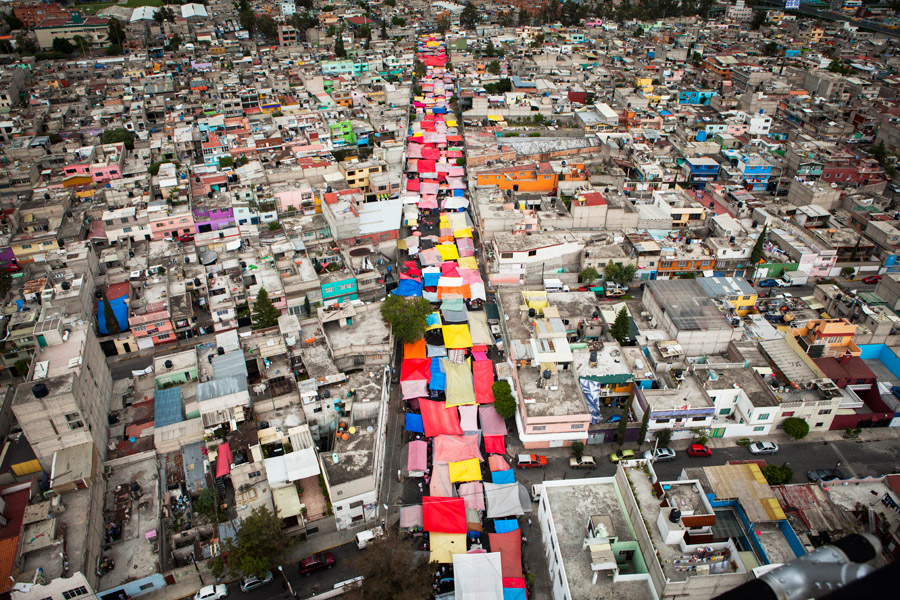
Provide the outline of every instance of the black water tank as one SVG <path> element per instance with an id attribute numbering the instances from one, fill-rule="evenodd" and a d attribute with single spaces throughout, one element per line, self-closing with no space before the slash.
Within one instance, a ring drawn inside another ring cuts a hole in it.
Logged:
<path id="1" fill-rule="evenodd" d="M 529 318 L 534 318 L 536 315 L 536 310 L 533 308 L 529 308 L 528 313 Z"/>
<path id="2" fill-rule="evenodd" d="M 321 395 L 322 395 L 323 398 L 330 398 L 330 391 L 326 389 L 327 390 L 323 390 Z"/>
<path id="3" fill-rule="evenodd" d="M 174 365 L 174 364 L 171 360 L 167 360 L 164 362 L 164 366 L 168 369 L 171 369 Z"/>
<path id="4" fill-rule="evenodd" d="M 547 369 L 546 368 L 543 372 L 543 378 L 547 380 L 551 379 L 552 375 L 552 374 L 551 370 Z"/>
<path id="5" fill-rule="evenodd" d="M 195 287 L 200 287 L 201 285 L 201 280 L 198 278 L 194 278 L 193 281 Z"/>
<path id="6" fill-rule="evenodd" d="M 673 508 L 670 513 L 668 518 L 670 522 L 674 523 L 678 523 L 680 519 L 681 515 L 681 511 L 677 508 Z"/>
<path id="7" fill-rule="evenodd" d="M 222 347 L 218 347 L 217 350 L 217 354 L 220 355 L 220 356 L 225 354 L 225 349 Z"/>
<path id="8" fill-rule="evenodd" d="M 35 398 L 41 398 L 45 397 L 49 394 L 49 390 L 45 383 L 40 382 L 33 385 L 32 388 L 32 392 Z"/>

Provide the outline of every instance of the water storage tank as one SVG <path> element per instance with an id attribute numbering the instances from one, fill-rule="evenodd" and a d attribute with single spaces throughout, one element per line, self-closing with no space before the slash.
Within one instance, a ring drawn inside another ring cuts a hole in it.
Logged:
<path id="1" fill-rule="evenodd" d="M 168 369 L 171 369 L 174 365 L 174 364 L 171 360 L 167 360 L 164 362 L 164 366 Z"/>
<path id="2" fill-rule="evenodd" d="M 49 390 L 44 382 L 40 382 L 33 385 L 32 388 L 32 392 L 35 398 L 41 398 L 45 397 L 49 394 Z"/>
<path id="3" fill-rule="evenodd" d="M 681 515 L 681 511 L 677 508 L 673 508 L 670 513 L 668 518 L 670 522 L 674 523 L 678 523 L 680 519 Z"/>
<path id="4" fill-rule="evenodd" d="M 543 372 L 543 378 L 547 380 L 548 380 L 552 377 L 552 373 L 551 370 L 547 369 L 546 368 Z"/>

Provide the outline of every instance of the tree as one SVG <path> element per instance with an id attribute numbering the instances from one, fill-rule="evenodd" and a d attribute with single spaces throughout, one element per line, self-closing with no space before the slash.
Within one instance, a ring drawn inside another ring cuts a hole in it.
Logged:
<path id="1" fill-rule="evenodd" d="M 108 335 L 115 335 L 121 332 L 121 327 L 117 318 L 109 301 L 105 289 L 102 293 L 102 300 L 104 315 L 105 327 Z"/>
<path id="2" fill-rule="evenodd" d="M 270 43 L 278 40 L 278 25 L 272 17 L 268 15 L 261 15 L 256 18 L 256 27 L 259 33 L 265 37 Z"/>
<path id="3" fill-rule="evenodd" d="M 623 306 L 617 314 L 615 320 L 610 329 L 610 333 L 615 340 L 621 344 L 623 344 L 628 340 L 629 330 L 628 313 L 626 307 Z"/>
<path id="4" fill-rule="evenodd" d="M 692 431 L 692 439 L 693 443 L 704 445 L 708 442 L 708 432 L 704 429 L 697 429 Z"/>
<path id="5" fill-rule="evenodd" d="M 342 32 L 339 32 L 337 35 L 334 47 L 334 53 L 337 58 L 345 58 L 347 54 L 344 46 Z"/>
<path id="6" fill-rule="evenodd" d="M 859 236 L 852 250 L 851 255 L 849 260 L 854 263 L 857 259 L 859 248 L 861 241 L 861 236 Z"/>
<path id="7" fill-rule="evenodd" d="M 778 485 L 791 483 L 793 479 L 793 470 L 784 463 L 781 465 L 767 465 L 760 470 L 765 477 L 768 485 Z"/>
<path id="8" fill-rule="evenodd" d="M 597 279 L 599 275 L 598 271 L 593 266 L 588 266 L 582 270 L 579 274 L 579 280 L 583 283 L 590 283 Z"/>
<path id="9" fill-rule="evenodd" d="M 247 518 L 243 520 L 235 538 L 226 541 L 222 549 L 222 554 L 227 557 L 227 569 L 233 576 L 254 576 L 262 579 L 268 571 L 274 571 L 286 558 L 291 548 L 300 540 L 283 532 L 281 520 L 265 507 L 257 507 Z"/>
<path id="10" fill-rule="evenodd" d="M 104 131 L 101 137 L 101 143 L 105 144 L 124 143 L 125 147 L 130 150 L 133 149 L 134 136 L 130 131 L 124 128 L 117 128 Z"/>
<path id="11" fill-rule="evenodd" d="M 478 12 L 474 3 L 471 0 L 466 3 L 464 8 L 460 15 L 460 27 L 464 29 L 474 29 L 478 18 Z"/>
<path id="12" fill-rule="evenodd" d="M 407 298 L 390 294 L 380 308 L 383 319 L 391 326 L 395 339 L 401 343 L 410 343 L 421 339 L 424 335 L 427 315 L 434 311 L 430 302 L 420 297 Z"/>
<path id="13" fill-rule="evenodd" d="M 388 36 L 386 26 L 384 21 L 382 21 L 380 29 L 380 39 L 385 40 Z"/>
<path id="14" fill-rule="evenodd" d="M 2 300 L 10 290 L 12 286 L 12 277 L 10 273 L 4 270 L 0 270 L 0 300 Z"/>
<path id="15" fill-rule="evenodd" d="M 763 54 L 766 56 L 776 56 L 778 52 L 779 47 L 777 42 L 772 41 L 766 44 L 763 49 Z"/>
<path id="16" fill-rule="evenodd" d="M 489 39 L 485 50 L 486 55 L 490 57 L 496 56 L 496 49 L 494 45 L 492 40 Z"/>
<path id="17" fill-rule="evenodd" d="M 344 597 L 350 600 L 391 600 L 399 598 L 425 598 L 433 593 L 434 567 L 417 552 L 415 543 L 392 531 L 367 543 L 365 551 L 357 552 L 353 561 L 353 572 L 364 577 L 365 585 L 353 587 Z"/>
<path id="18" fill-rule="evenodd" d="M 253 329 L 263 329 L 276 326 L 278 320 L 282 315 L 280 310 L 271 301 L 265 288 L 260 288 L 257 298 L 253 306 L 253 312 L 251 316 L 253 324 Z"/>
<path id="19" fill-rule="evenodd" d="M 643 37 L 644 33 L 643 27 L 639 26 L 634 30 L 633 37 L 638 38 Z"/>
<path id="20" fill-rule="evenodd" d="M 125 29 L 121 22 L 117 18 L 113 17 L 108 22 L 108 40 L 112 46 L 123 46 L 126 39 L 126 34 Z"/>
<path id="21" fill-rule="evenodd" d="M 650 417 L 650 411 L 649 406 L 644 410 L 644 413 L 641 424 L 638 436 L 638 445 L 641 446 L 645 442 L 646 436 L 648 430 Z"/>
<path id="22" fill-rule="evenodd" d="M 637 268 L 634 264 L 622 265 L 609 261 L 604 270 L 604 276 L 607 281 L 612 281 L 623 286 L 628 286 L 634 278 L 637 272 Z"/>
<path id="23" fill-rule="evenodd" d="M 256 28 L 256 16 L 252 9 L 248 9 L 240 11 L 239 16 L 239 22 L 242 29 L 247 30 L 250 36 L 252 37 Z"/>
<path id="24" fill-rule="evenodd" d="M 512 394 L 509 382 L 505 380 L 500 380 L 492 384 L 492 391 L 494 398 L 494 407 L 498 414 L 506 420 L 514 416 L 516 409 L 516 404 L 515 399 Z"/>
<path id="25" fill-rule="evenodd" d="M 52 47 L 53 51 L 68 55 L 72 54 L 75 50 L 76 46 L 71 43 L 68 39 L 58 37 L 53 39 L 52 43 Z"/>
<path id="26" fill-rule="evenodd" d="M 764 225 L 763 229 L 759 235 L 751 251 L 750 260 L 754 270 L 754 276 L 758 264 L 762 260 L 764 253 L 764 245 L 766 240 L 767 230 L 767 225 Z"/>
<path id="27" fill-rule="evenodd" d="M 754 11 L 754 13 L 750 25 L 750 29 L 754 31 L 759 30 L 762 25 L 766 23 L 767 17 L 766 13 L 763 11 Z"/>
<path id="28" fill-rule="evenodd" d="M 625 407 L 624 412 L 618 426 L 617 438 L 617 442 L 620 447 L 625 443 L 625 439 L 627 432 L 627 425 L 633 400 L 633 396 L 628 399 Z"/>
<path id="29" fill-rule="evenodd" d="M 805 438 L 809 432 L 809 425 L 804 419 L 796 417 L 791 417 L 784 420 L 783 427 L 784 433 L 797 440 Z"/>
<path id="30" fill-rule="evenodd" d="M 526 10 L 524 8 L 519 11 L 518 22 L 519 26 L 525 26 L 530 24 L 531 18 Z"/>
<path id="31" fill-rule="evenodd" d="M 13 368 L 16 376 L 23 377 L 27 375 L 30 368 L 30 361 L 23 359 L 21 359 L 16 361 Z"/>
<path id="32" fill-rule="evenodd" d="M 11 30 L 23 29 L 24 25 L 22 21 L 14 14 L 13 10 L 11 10 L 4 15 L 4 19 L 9 26 Z"/>
<path id="33" fill-rule="evenodd" d="M 169 40 L 169 42 L 166 47 L 169 50 L 173 51 L 177 51 L 181 47 L 183 40 L 179 34 L 175 33 Z"/>
<path id="34" fill-rule="evenodd" d="M 304 310 L 307 316 L 311 315 L 311 304 L 308 296 L 307 295 L 304 299 Z"/>
<path id="35" fill-rule="evenodd" d="M 585 448 L 584 442 L 576 441 L 571 444 L 571 448 L 573 456 L 577 459 L 581 459 L 583 455 Z"/>
<path id="36" fill-rule="evenodd" d="M 668 428 L 655 432 L 655 437 L 660 447 L 667 447 L 671 442 L 672 437 L 673 433 L 672 429 Z"/>
<path id="37" fill-rule="evenodd" d="M 488 72 L 494 75 L 499 75 L 501 68 L 500 62 L 497 59 L 488 64 L 487 69 Z"/>
<path id="38" fill-rule="evenodd" d="M 216 503 L 217 501 L 215 491 L 210 488 L 204 488 L 201 492 L 196 500 L 194 500 L 193 505 L 195 511 L 207 516 L 211 520 L 215 522 L 216 520 Z"/>

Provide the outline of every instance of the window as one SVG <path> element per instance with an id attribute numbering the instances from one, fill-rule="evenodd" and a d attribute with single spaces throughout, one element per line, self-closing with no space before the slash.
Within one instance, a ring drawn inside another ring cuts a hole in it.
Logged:
<path id="1" fill-rule="evenodd" d="M 795 414 L 794 411 L 785 411 L 787 412 L 783 412 L 783 416 L 786 417 L 790 417 L 794 415 Z"/>
<path id="2" fill-rule="evenodd" d="M 531 257 L 536 256 L 537 250 L 529 250 L 527 256 Z"/>
<path id="3" fill-rule="evenodd" d="M 731 410 L 732 409 L 726 408 L 724 409 L 720 409 L 718 414 L 721 415 L 726 415 L 730 414 Z"/>
<path id="4" fill-rule="evenodd" d="M 766 428 L 763 426 L 757 426 L 753 428 L 753 431 L 756 432 L 762 431 Z"/>
<path id="5" fill-rule="evenodd" d="M 140 590 L 143 591 L 152 589 L 156 586 L 152 583 L 147 583 L 140 586 L 139 587 Z"/>
<path id="6" fill-rule="evenodd" d="M 819 422 L 815 424 L 815 427 L 822 427 L 824 426 L 824 422 Z"/>
<path id="7" fill-rule="evenodd" d="M 818 413 L 820 415 L 828 415 L 832 413 L 831 409 L 825 409 L 823 410 L 819 410 Z"/>
<path id="8" fill-rule="evenodd" d="M 363 506 L 363 502 L 361 501 L 356 501 L 349 504 L 349 509 L 359 508 Z"/>
<path id="9" fill-rule="evenodd" d="M 351 521 L 354 522 L 362 521 L 364 517 L 362 516 L 364 515 L 356 515 L 358 516 L 353 516 L 351 517 Z"/>
<path id="10" fill-rule="evenodd" d="M 764 414 L 760 414 L 758 417 L 759 420 L 767 420 L 770 416 L 770 414 L 768 413 L 762 413 Z"/>
<path id="11" fill-rule="evenodd" d="M 66 414 L 66 420 L 70 429 L 76 429 L 80 428 L 84 426 L 83 422 L 79 419 L 81 418 L 79 413 Z"/>
<path id="12" fill-rule="evenodd" d="M 571 430 L 579 430 L 583 428 L 583 424 L 573 424 L 569 426 Z"/>
<path id="13" fill-rule="evenodd" d="M 532 431 L 542 431 L 546 430 L 546 426 L 533 426 Z"/>
<path id="14" fill-rule="evenodd" d="M 666 418 L 664 419 L 657 419 L 656 422 L 658 424 L 668 423 L 670 419 Z"/>
<path id="15" fill-rule="evenodd" d="M 695 421 L 702 421 L 706 420 L 707 417 L 702 417 L 694 417 L 690 420 Z"/>
<path id="16" fill-rule="evenodd" d="M 84 586 L 80 586 L 71 590 L 64 591 L 63 596 L 66 600 L 70 600 L 77 597 L 88 594 L 87 590 Z"/>

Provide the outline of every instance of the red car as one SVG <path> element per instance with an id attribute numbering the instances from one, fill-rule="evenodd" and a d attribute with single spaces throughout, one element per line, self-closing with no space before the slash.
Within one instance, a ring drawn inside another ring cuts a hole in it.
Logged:
<path id="1" fill-rule="evenodd" d="M 516 468 L 526 468 L 543 467 L 547 465 L 547 460 L 546 456 L 540 455 L 535 455 L 531 454 L 529 455 L 519 454 L 517 458 Z"/>
<path id="2" fill-rule="evenodd" d="M 333 567 L 335 563 L 335 559 L 333 553 L 329 552 L 324 552 L 322 553 L 316 554 L 301 560 L 300 563 L 300 573 L 306 576 L 308 576 L 317 571 L 323 569 L 329 569 Z"/>
<path id="3" fill-rule="evenodd" d="M 882 277 L 881 275 L 871 275 L 873 276 L 869 276 L 862 279 L 862 282 L 866 284 L 873 284 L 878 282 L 881 281 Z"/>
<path id="4" fill-rule="evenodd" d="M 712 455 L 711 451 L 706 445 L 700 444 L 691 444 L 687 450 L 687 454 L 691 457 L 707 457 Z"/>
<path id="5" fill-rule="evenodd" d="M 176 239 L 181 242 L 184 243 L 189 243 L 194 241 L 194 236 L 192 235 L 184 235 Z"/>

